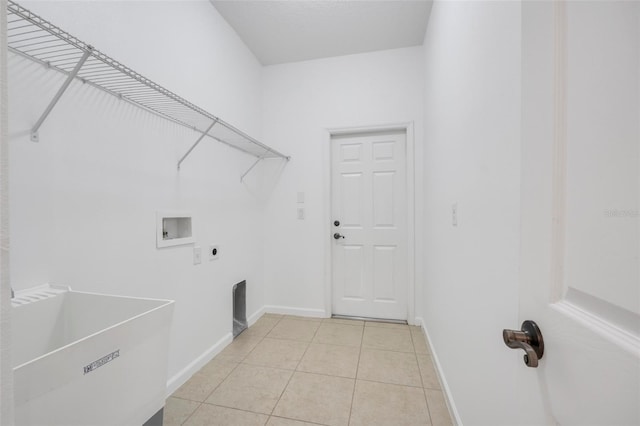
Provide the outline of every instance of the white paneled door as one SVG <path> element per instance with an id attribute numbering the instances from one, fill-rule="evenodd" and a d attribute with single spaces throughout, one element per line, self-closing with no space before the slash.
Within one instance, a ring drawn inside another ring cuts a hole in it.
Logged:
<path id="1" fill-rule="evenodd" d="M 537 368 L 525 367 L 520 349 L 512 354 L 519 367 L 517 378 L 519 404 L 517 424 L 541 425 L 639 425 L 640 421 L 640 22 L 640 3 L 623 1 L 567 2 L 522 2 L 523 123 L 522 164 L 522 222 L 520 275 L 520 319 L 537 321 L 544 338 L 544 353 Z"/>
<path id="2" fill-rule="evenodd" d="M 332 202 L 331 234 L 332 246 L 332 276 L 333 314 L 375 318 L 407 320 L 407 210 L 406 153 L 406 134 L 402 132 L 378 132 L 372 133 L 333 136 L 331 140 L 332 172 L 331 196 Z"/>

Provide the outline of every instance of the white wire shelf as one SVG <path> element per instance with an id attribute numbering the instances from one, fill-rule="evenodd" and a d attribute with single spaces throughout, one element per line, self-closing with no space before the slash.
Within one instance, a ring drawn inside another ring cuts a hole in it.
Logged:
<path id="1" fill-rule="evenodd" d="M 201 136 L 178 162 L 178 167 L 205 136 L 209 137 L 259 159 L 276 158 L 289 160 L 289 157 L 249 136 L 221 119 L 157 84 L 28 10 L 13 1 L 9 0 L 7 18 L 7 37 L 9 51 L 30 59 L 52 69 L 67 75 L 67 79 L 41 117 L 32 129 L 32 140 L 37 141 L 39 128 L 71 82 L 76 79 L 108 93 L 166 119 L 199 132 Z"/>

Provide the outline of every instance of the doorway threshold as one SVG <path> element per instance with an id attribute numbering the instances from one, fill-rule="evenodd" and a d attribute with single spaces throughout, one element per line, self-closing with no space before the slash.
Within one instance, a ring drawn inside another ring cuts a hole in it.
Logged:
<path id="1" fill-rule="evenodd" d="M 336 315 L 334 314 L 330 317 L 336 319 L 359 320 L 374 322 L 389 323 L 406 325 L 409 323 L 405 320 L 389 319 L 380 318 L 362 317 L 356 316 L 340 315 Z"/>

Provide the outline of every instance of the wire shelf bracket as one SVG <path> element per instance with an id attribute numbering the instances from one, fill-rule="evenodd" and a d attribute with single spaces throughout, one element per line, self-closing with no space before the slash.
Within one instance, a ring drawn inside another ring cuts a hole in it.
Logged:
<path id="1" fill-rule="evenodd" d="M 67 78 L 51 101 L 41 116 L 31 130 L 30 135 L 31 142 L 39 142 L 39 129 L 53 109 L 67 89 L 70 84 L 76 77 L 83 65 L 89 57 L 93 48 L 87 45 L 87 49 L 74 68 L 68 75 Z"/>
<path id="2" fill-rule="evenodd" d="M 262 160 L 262 158 L 258 158 L 240 178 L 240 182 L 243 182 L 243 180 L 250 171 Z"/>
<path id="3" fill-rule="evenodd" d="M 201 134 L 199 138 L 178 162 L 178 167 L 206 136 L 260 160 L 268 158 L 290 160 L 287 156 L 253 138 L 221 119 L 152 81 L 37 15 L 12 0 L 7 1 L 7 45 L 10 52 L 41 64 L 48 69 L 52 69 L 68 76 L 40 118 L 31 129 L 31 140 L 35 142 L 39 140 L 39 129 L 74 79 L 110 94 L 155 115 L 196 131 Z"/>
<path id="4" fill-rule="evenodd" d="M 216 118 L 211 124 L 189 149 L 181 158 L 178 162 L 177 167 L 178 171 L 180 169 L 181 164 L 186 158 L 204 138 L 213 127 L 218 121 Z"/>

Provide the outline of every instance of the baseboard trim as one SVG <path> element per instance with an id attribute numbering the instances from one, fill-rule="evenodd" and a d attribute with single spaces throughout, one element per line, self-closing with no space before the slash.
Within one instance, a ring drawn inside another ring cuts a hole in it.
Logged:
<path id="1" fill-rule="evenodd" d="M 248 324 L 249 327 L 253 325 L 259 319 L 264 315 L 265 311 L 265 307 L 263 306 L 257 311 L 253 314 L 249 316 L 247 320 Z"/>
<path id="2" fill-rule="evenodd" d="M 233 336 L 230 331 L 203 353 L 167 381 L 167 397 L 171 395 L 205 365 L 233 341 Z M 249 326 L 253 325 L 256 321 L 266 313 L 293 315 L 305 317 L 322 318 L 327 317 L 324 310 L 316 309 L 305 309 L 271 305 L 266 305 L 259 309 L 253 314 L 248 317 L 247 321 Z"/>
<path id="3" fill-rule="evenodd" d="M 233 334 L 230 332 L 225 335 L 207 350 L 179 372 L 167 381 L 167 398 L 171 395 L 205 365 L 217 355 L 228 345 L 233 341 Z M 265 312 L 265 308 L 264 306 L 248 317 L 247 321 L 249 326 L 253 325 Z"/>
<path id="4" fill-rule="evenodd" d="M 205 365 L 219 353 L 229 344 L 233 341 L 233 336 L 231 332 L 228 332 L 212 346 L 175 375 L 168 380 L 167 385 L 167 398 L 171 395 Z"/>
<path id="5" fill-rule="evenodd" d="M 448 384 L 443 370 L 436 351 L 429 336 L 429 334 L 423 318 L 417 316 L 415 319 L 416 324 L 421 326 L 424 334 L 432 357 L 439 381 L 445 397 L 445 401 L 449 410 L 451 417 L 456 425 L 463 426 Z"/>
<path id="6" fill-rule="evenodd" d="M 304 317 L 323 318 L 327 318 L 328 316 L 324 310 L 320 309 L 310 309 L 289 307 L 285 306 L 269 305 L 265 305 L 263 309 L 265 313 L 279 314 L 300 316 Z"/>

